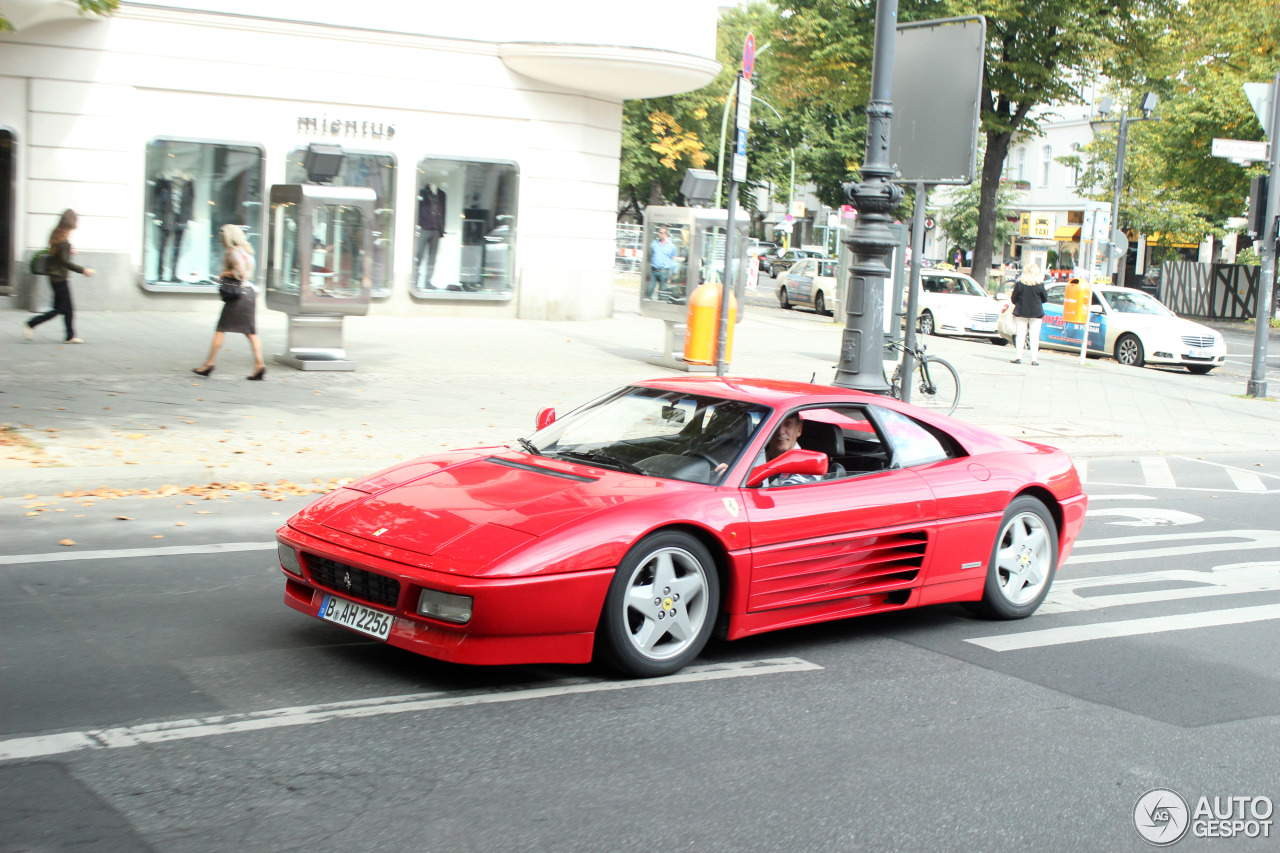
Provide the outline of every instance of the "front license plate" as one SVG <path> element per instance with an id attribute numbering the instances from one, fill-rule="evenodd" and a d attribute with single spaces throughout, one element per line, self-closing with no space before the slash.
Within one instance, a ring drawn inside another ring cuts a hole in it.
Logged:
<path id="1" fill-rule="evenodd" d="M 1212 350 L 1192 349 L 1186 352 L 1186 358 L 1199 359 L 1211 359 L 1213 355 Z"/>
<path id="2" fill-rule="evenodd" d="M 978 322 L 973 324 L 970 328 L 972 331 L 987 332 L 996 331 L 996 323 L 990 322 Z"/>
<path id="3" fill-rule="evenodd" d="M 390 633 L 394 617 L 389 614 L 331 595 L 327 594 L 323 597 L 318 615 L 320 619 L 338 624 L 356 631 L 385 641 Z"/>

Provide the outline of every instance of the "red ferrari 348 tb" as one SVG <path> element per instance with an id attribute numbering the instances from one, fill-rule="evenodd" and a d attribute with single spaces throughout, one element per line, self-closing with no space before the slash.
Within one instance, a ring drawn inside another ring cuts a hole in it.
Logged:
<path id="1" fill-rule="evenodd" d="M 947 602 L 966 602 L 992 618 L 1026 618 L 1042 603 L 1083 524 L 1087 500 L 1072 462 L 1061 450 L 1005 437 L 883 397 L 828 386 L 723 377 L 679 377 L 623 387 L 557 420 L 549 409 L 539 414 L 537 431 L 514 447 L 479 448 L 438 454 L 397 465 L 330 493 L 299 512 L 277 532 L 287 603 L 302 612 L 432 658 L 467 664 L 579 663 L 601 658 L 628 675 L 672 674 L 696 658 L 715 629 L 728 640 L 786 627 Z"/>

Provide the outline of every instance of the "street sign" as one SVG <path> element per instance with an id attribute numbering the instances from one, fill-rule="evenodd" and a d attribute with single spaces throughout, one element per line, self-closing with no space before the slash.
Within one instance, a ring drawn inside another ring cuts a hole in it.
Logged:
<path id="1" fill-rule="evenodd" d="M 1265 135 L 1269 136 L 1271 128 L 1272 83 L 1244 83 L 1243 86 L 1246 96 L 1259 120 Z"/>
<path id="2" fill-rule="evenodd" d="M 1212 156 L 1236 160 L 1247 160 L 1257 162 L 1269 160 L 1269 147 L 1267 142 L 1214 138 L 1212 142 L 1211 151 Z"/>
<path id="3" fill-rule="evenodd" d="M 1126 234 L 1118 228 L 1111 232 L 1110 241 L 1110 245 L 1112 249 L 1112 256 L 1117 257 L 1123 257 L 1127 254 L 1129 247 L 1129 242 Z"/>
<path id="4" fill-rule="evenodd" d="M 932 230 L 935 226 L 935 220 L 931 217 L 927 217 L 924 221 L 924 226 L 925 230 Z"/>
<path id="5" fill-rule="evenodd" d="M 806 211 L 805 203 L 802 201 L 793 201 L 790 206 L 790 215 L 794 217 L 802 217 L 805 215 Z"/>
<path id="6" fill-rule="evenodd" d="M 742 70 L 743 77 L 748 79 L 752 76 L 753 72 L 756 50 L 755 42 L 753 33 L 748 33 L 744 41 L 743 53 Z"/>
<path id="7" fill-rule="evenodd" d="M 738 101 L 736 117 L 736 127 L 745 130 L 749 128 L 750 114 L 752 102 L 753 85 L 747 78 L 739 79 L 738 90 Z"/>

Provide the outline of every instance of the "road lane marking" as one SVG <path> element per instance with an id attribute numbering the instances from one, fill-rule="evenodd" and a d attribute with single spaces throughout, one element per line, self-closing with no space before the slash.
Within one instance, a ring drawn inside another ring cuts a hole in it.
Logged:
<path id="1" fill-rule="evenodd" d="M 275 550 L 276 541 L 265 542 L 217 543 L 200 545 L 89 551 L 76 551 L 72 550 L 34 554 L 12 555 L 0 555 L 0 565 L 8 565 L 49 562 L 96 560 L 161 556 L 175 556 L 263 550 Z"/>
<path id="2" fill-rule="evenodd" d="M 1268 488 L 1259 476 L 1253 472 L 1228 467 L 1224 469 L 1238 490 L 1254 492 L 1266 492 Z"/>
<path id="3" fill-rule="evenodd" d="M 1142 507 L 1129 509 L 1123 508 L 1090 508 L 1087 512 L 1087 517 L 1094 518 L 1109 516 L 1117 516 L 1128 520 L 1103 522 L 1109 525 L 1117 526 L 1144 527 L 1177 526 L 1203 522 L 1203 517 L 1177 510 L 1171 509 Z"/>
<path id="4" fill-rule="evenodd" d="M 1156 457 L 1144 456 L 1139 459 L 1146 485 L 1154 487 L 1176 487 L 1176 481 L 1166 459 L 1162 457 Z"/>
<path id="5" fill-rule="evenodd" d="M 1110 607 L 1236 594 L 1280 591 L 1280 562 L 1257 562 L 1216 566 L 1211 571 L 1187 570 L 1169 570 L 1082 578 L 1056 579 L 1049 595 L 1035 612 L 1036 616 L 1101 609 Z M 1144 584 L 1172 582 L 1187 583 L 1188 587 L 1081 596 L 1077 591 L 1103 589 L 1109 586 L 1140 586 Z"/>
<path id="6" fill-rule="evenodd" d="M 819 670 L 824 668 L 800 658 L 788 657 L 748 661 L 728 662 L 687 667 L 679 673 L 660 678 L 607 681 L 587 681 L 583 679 L 563 679 L 535 687 L 519 687 L 466 695 L 432 692 L 272 709 L 264 711 L 149 723 L 125 727 L 56 733 L 0 740 L 0 761 L 37 758 L 91 749 L 113 749 L 253 731 L 318 724 L 343 719 L 363 718 L 590 693 Z"/>
<path id="7" fill-rule="evenodd" d="M 1091 504 L 1097 501 L 1110 500 L 1124 500 L 1145 501 L 1156 500 L 1154 496 L 1139 494 L 1096 495 L 1089 494 L 1089 503 Z M 1116 485 L 1114 484 L 1104 484 L 1107 485 Z"/>
<path id="8" fill-rule="evenodd" d="M 1071 626 L 969 639 L 964 641 L 997 652 L 1019 650 L 1105 639 L 1142 635 L 1198 628 L 1242 624 L 1280 618 L 1280 603 L 1248 607 Z"/>
<path id="9" fill-rule="evenodd" d="M 1187 533 L 1163 533 L 1100 539 L 1076 540 L 1069 562 L 1072 566 L 1106 562 L 1139 560 L 1162 557 L 1175 557 L 1198 553 L 1215 553 L 1238 550 L 1263 549 L 1280 549 L 1280 530 L 1233 530 Z M 1127 546 L 1133 546 L 1159 542 L 1169 547 L 1123 550 Z M 1107 553 L 1081 554 L 1081 549 L 1108 549 Z M 1220 540 L 1196 545 L 1195 540 Z"/>

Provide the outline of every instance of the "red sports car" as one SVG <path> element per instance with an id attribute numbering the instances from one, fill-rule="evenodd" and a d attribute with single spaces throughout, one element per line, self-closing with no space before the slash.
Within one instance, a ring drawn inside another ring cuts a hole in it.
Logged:
<path id="1" fill-rule="evenodd" d="M 966 602 L 993 618 L 1023 618 L 1038 608 L 1082 527 L 1088 502 L 1070 458 L 1060 450 L 1005 437 L 883 397 L 834 387 L 726 377 L 679 377 L 623 387 L 557 420 L 550 409 L 539 414 L 537 431 L 514 447 L 477 448 L 424 457 L 382 471 L 322 497 L 277 531 L 287 604 L 305 613 L 431 658 L 469 664 L 578 663 L 601 658 L 627 675 L 652 676 L 675 672 L 698 656 L 715 628 L 728 640 L 797 625 L 946 602 Z"/>

